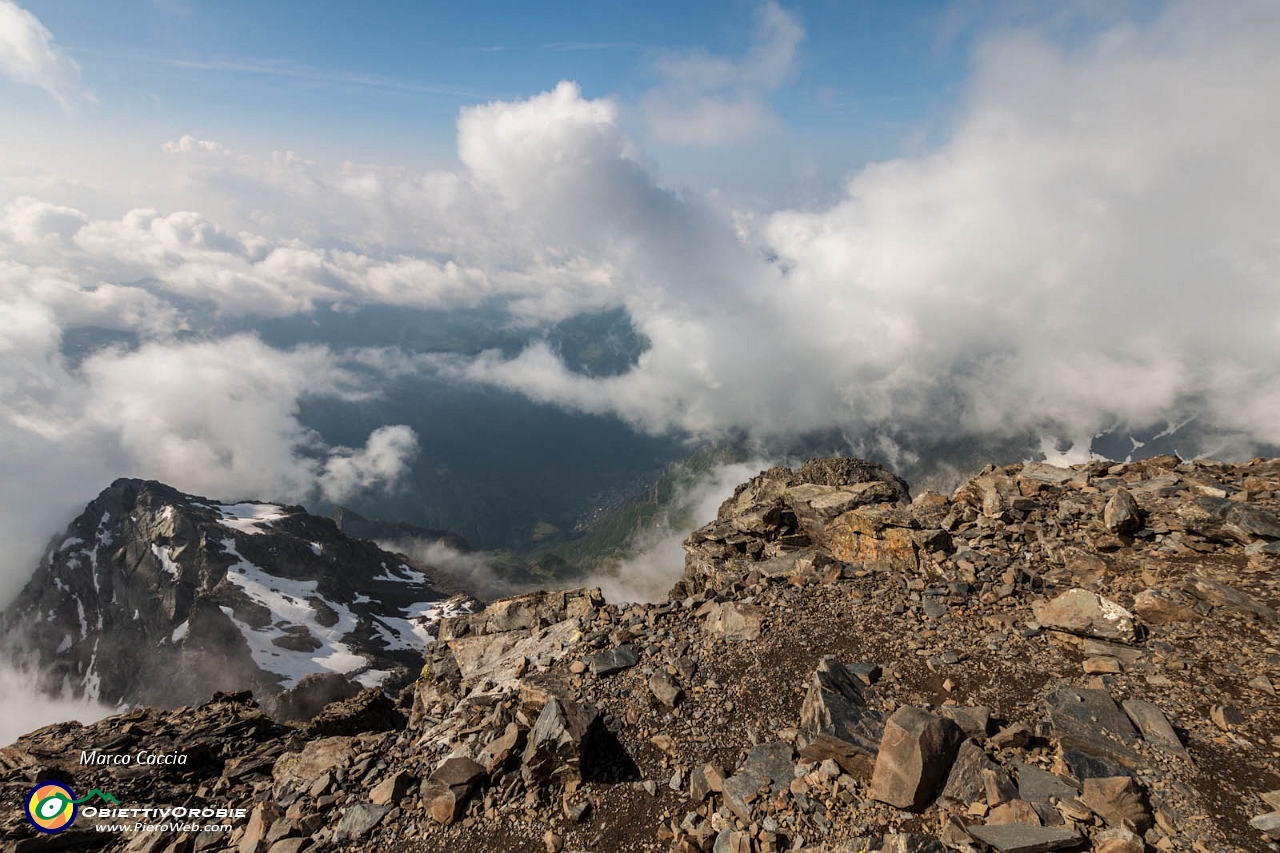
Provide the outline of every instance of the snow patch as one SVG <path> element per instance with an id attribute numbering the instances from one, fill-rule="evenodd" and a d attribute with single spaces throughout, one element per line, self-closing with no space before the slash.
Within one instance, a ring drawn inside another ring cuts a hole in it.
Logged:
<path id="1" fill-rule="evenodd" d="M 172 633 L 170 639 L 171 643 L 177 643 L 184 639 L 188 632 L 189 628 L 189 620 L 186 620 L 176 627 Z"/>
<path id="2" fill-rule="evenodd" d="M 223 548 L 238 561 L 227 570 L 227 579 L 241 589 L 249 599 L 269 610 L 272 615 L 271 625 L 260 629 L 254 628 L 236 618 L 230 607 L 221 608 L 245 637 L 256 665 L 263 670 L 281 676 L 287 689 L 306 675 L 325 670 L 347 675 L 368 665 L 368 661 L 343 642 L 343 638 L 357 627 L 357 619 L 350 609 L 340 604 L 320 598 L 317 593 L 318 582 L 293 580 L 275 577 L 242 557 L 236 550 L 233 539 L 222 540 Z M 273 641 L 287 634 L 278 625 L 305 627 L 322 646 L 314 651 L 298 652 L 276 646 Z M 339 616 L 336 624 L 328 627 L 321 625 L 308 599 L 319 599 Z"/>
<path id="3" fill-rule="evenodd" d="M 424 573 L 416 571 L 403 564 L 398 565 L 395 569 L 390 569 L 384 561 L 381 565 L 384 570 L 382 574 L 374 578 L 375 581 L 385 581 L 401 583 L 413 583 L 421 585 L 429 585 L 429 579 Z M 398 572 L 405 576 L 397 575 L 392 572 Z"/>
<path id="4" fill-rule="evenodd" d="M 264 533 L 271 522 L 287 517 L 288 513 L 280 506 L 272 504 L 239 503 L 237 504 L 219 504 L 211 507 L 221 515 L 219 523 L 243 533 L 254 535 Z"/>
<path id="5" fill-rule="evenodd" d="M 78 545 L 84 544 L 84 540 L 77 537 L 69 537 L 59 546 L 58 551 L 63 552 Z"/>
<path id="6" fill-rule="evenodd" d="M 60 654 L 70 649 L 73 644 L 73 639 L 70 634 L 66 634 L 56 650 L 55 654 Z"/>
<path id="7" fill-rule="evenodd" d="M 169 546 L 160 546 L 153 543 L 151 546 L 152 553 L 157 557 L 161 564 L 162 569 L 171 576 L 176 583 L 181 579 L 181 568 L 172 560 L 172 552 Z"/>

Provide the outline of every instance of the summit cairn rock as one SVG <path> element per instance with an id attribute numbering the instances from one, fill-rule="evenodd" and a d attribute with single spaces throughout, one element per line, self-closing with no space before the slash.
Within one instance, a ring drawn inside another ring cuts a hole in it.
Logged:
<path id="1" fill-rule="evenodd" d="M 914 706 L 903 706 L 886 721 L 868 794 L 871 798 L 904 809 L 919 810 L 929 803 L 948 774 L 963 739 L 963 732 L 953 721 L 932 714 Z"/>

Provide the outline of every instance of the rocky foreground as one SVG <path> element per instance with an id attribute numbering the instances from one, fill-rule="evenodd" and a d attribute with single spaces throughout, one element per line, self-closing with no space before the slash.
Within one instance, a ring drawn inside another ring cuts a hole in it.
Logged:
<path id="1" fill-rule="evenodd" d="M 440 622 L 421 677 L 394 700 L 373 689 L 330 706 L 308 723 L 280 724 L 263 715 L 247 694 L 220 694 L 207 704 L 170 711 L 143 709 L 89 726 L 49 726 L 0 751 L 0 800 L 15 804 L 40 779 L 112 792 L 124 805 L 234 805 L 250 810 L 231 833 L 100 834 L 85 817 L 57 837 L 38 838 L 15 809 L 0 819 L 7 850 L 114 848 L 132 851 L 278 853 L 331 850 L 456 851 L 918 851 L 1259 851 L 1280 849 L 1280 520 L 1280 460 L 1231 465 L 1161 457 L 1131 464 L 1093 463 L 1068 469 L 1033 463 L 988 469 L 948 497 L 927 491 L 910 500 L 905 483 L 877 466 L 855 460 L 816 460 L 797 470 L 773 469 L 748 482 L 687 543 L 686 572 L 667 602 L 642 605 L 606 604 L 594 590 L 559 591 L 506 599 Z M 114 752 L 185 752 L 190 762 L 178 767 L 84 767 L 80 749 Z"/>

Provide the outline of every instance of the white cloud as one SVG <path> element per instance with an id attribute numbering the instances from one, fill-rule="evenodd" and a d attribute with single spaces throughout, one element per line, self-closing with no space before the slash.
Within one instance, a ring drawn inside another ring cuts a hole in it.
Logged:
<path id="1" fill-rule="evenodd" d="M 954 132 L 930 154 L 872 165 L 851 176 L 843 200 L 824 209 L 731 211 L 661 187 L 643 152 L 621 131 L 617 101 L 585 98 L 571 82 L 521 101 L 488 103 L 462 111 L 457 128 L 461 168 L 428 172 L 353 164 L 326 167 L 293 154 L 216 156 L 195 142 L 165 158 L 154 192 L 173 203 L 91 216 L 57 197 L 13 199 L 0 216 L 0 388 L 13 460 L 47 458 L 64 447 L 69 467 L 41 469 L 59 503 L 15 512 L 39 532 L 114 472 L 154 469 L 219 493 L 344 488 L 373 471 L 395 471 L 394 443 L 332 453 L 297 423 L 295 407 L 304 394 L 356 394 L 338 357 L 321 350 L 277 352 L 249 339 L 176 344 L 180 324 L 193 323 L 170 298 L 206 299 L 224 313 L 264 316 L 307 312 L 323 301 L 451 308 L 506 297 L 517 320 L 622 306 L 652 346 L 626 375 L 592 379 L 572 372 L 543 344 L 519 354 L 417 361 L 386 353 L 352 355 L 367 365 L 423 366 L 587 412 L 614 413 L 647 430 L 684 429 L 709 435 L 744 426 L 760 436 L 836 428 L 851 436 L 888 435 L 904 455 L 932 442 L 1047 434 L 1083 448 L 1100 428 L 1190 416 L 1234 435 L 1232 448 L 1280 440 L 1279 240 L 1280 117 L 1269 102 L 1280 85 L 1280 20 L 1272 6 L 1233 6 L 1230 14 L 1177 3 L 1150 24 L 1116 26 L 1064 52 L 1033 32 L 1013 31 L 984 44 Z M 667 78 L 684 91 L 732 102 L 735 73 L 761 93 L 785 81 L 800 34 L 787 12 L 766 9 L 766 33 L 746 58 L 672 57 Z M 82 323 L 137 330 L 146 342 L 136 353 L 104 352 L 73 373 L 56 353 L 61 329 Z M 7 508 L 23 502 L 22 488 L 1 495 Z M 15 483 L 38 472 L 14 461 Z"/>
<path id="2" fill-rule="evenodd" d="M 53 36 L 34 15 L 10 0 L 0 0 L 0 73 L 20 82 L 41 87 L 65 106 L 79 90 L 80 68 L 74 61 L 64 55 L 54 42 Z"/>
<path id="3" fill-rule="evenodd" d="M 200 140 L 189 134 L 181 137 L 175 141 L 168 141 L 162 144 L 161 149 L 164 153 L 175 154 L 182 154 L 186 153 L 231 154 L 230 150 L 216 141 Z"/>
<path id="4" fill-rule="evenodd" d="M 738 485 L 775 464 L 764 459 L 720 466 L 699 475 L 678 487 L 661 516 L 641 533 L 638 540 L 630 543 L 635 553 L 610 573 L 596 575 L 584 582 L 584 586 L 598 586 L 610 603 L 664 601 L 671 588 L 683 576 L 685 553 L 682 544 L 694 530 L 716 519 L 720 505 L 733 494 Z"/>
<path id="5" fill-rule="evenodd" d="M 394 482 L 416 449 L 416 438 L 406 426 L 376 429 L 363 450 L 330 446 L 298 421 L 298 403 L 306 396 L 368 401 L 372 397 L 363 380 L 323 347 L 303 347 L 281 352 L 245 335 L 187 343 L 152 341 L 133 351 L 102 349 L 72 371 L 59 354 L 61 330 L 53 310 L 28 299 L 0 303 L 0 400 L 0 466 L 7 474 L 0 483 L 0 535 L 8 545 L 0 569 L 0 601 L 6 601 L 30 575 L 49 536 L 116 476 L 133 476 L 160 480 L 186 491 L 229 500 L 248 497 L 295 502 Z"/>
<path id="6" fill-rule="evenodd" d="M 113 713 L 113 709 L 87 700 L 53 698 L 39 692 L 35 686 L 40 682 L 36 675 L 13 668 L 11 661 L 0 662 L 0 747 L 7 746 L 19 737 L 54 721 L 75 720 L 84 725 L 88 725 Z"/>
<path id="7" fill-rule="evenodd" d="M 792 73 L 795 57 L 806 32 L 795 14 L 770 1 L 756 11 L 756 32 L 749 52 L 739 59 L 711 55 L 701 50 L 665 56 L 656 64 L 664 82 L 641 100 L 641 111 L 655 141 L 681 145 L 714 146 L 734 143 L 779 126 L 781 122 L 765 101 L 765 96 L 779 88 Z"/>
<path id="8" fill-rule="evenodd" d="M 333 448 L 317 481 L 325 499 L 335 502 L 344 501 L 357 492 L 376 486 L 386 487 L 396 484 L 408 470 L 408 466 L 418 451 L 418 437 L 408 425 L 382 426 L 370 434 L 365 447 L 361 449 Z"/>

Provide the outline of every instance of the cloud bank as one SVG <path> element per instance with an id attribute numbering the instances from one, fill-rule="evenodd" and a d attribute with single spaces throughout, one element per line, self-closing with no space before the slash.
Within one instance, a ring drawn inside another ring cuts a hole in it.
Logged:
<path id="1" fill-rule="evenodd" d="M 79 91 L 80 68 L 74 61 L 64 55 L 55 43 L 52 35 L 34 15 L 10 0 L 0 0 L 0 73 L 20 82 L 37 86 L 43 89 L 65 106 Z"/>
<path id="2" fill-rule="evenodd" d="M 297 419 L 300 402 L 315 396 L 354 400 L 377 391 L 369 369 L 419 370 L 502 388 L 579 411 L 619 416 L 641 429 L 716 436 L 741 427 L 760 437 L 832 430 L 906 454 L 939 442 L 1035 436 L 1083 448 L 1100 429 L 1196 419 L 1228 436 L 1234 452 L 1280 442 L 1280 239 L 1280 115 L 1270 104 L 1280 87 L 1280 14 L 1272 4 L 1173 4 L 1148 24 L 1118 24 L 1065 49 L 1032 29 L 1011 30 L 985 41 L 947 138 L 927 154 L 867 165 L 851 174 L 838 204 L 804 209 L 733 210 L 663 185 L 655 162 L 622 129 L 628 114 L 647 105 L 585 96 L 571 81 L 525 99 L 472 106 L 458 116 L 459 168 L 424 172 L 385 166 L 315 163 L 288 151 L 261 157 L 188 136 L 165 145 L 144 185 L 157 201 L 91 214 L 57 193 L 8 193 L 0 220 L 0 461 L 7 473 L 0 510 L 25 559 L 73 508 L 118 474 L 154 476 L 191 491 L 281 499 L 343 494 L 400 476 L 416 445 L 406 428 L 386 424 L 361 449 L 329 447 Z M 628 373 L 594 378 L 571 372 L 548 345 L 463 357 L 273 349 L 251 336 L 213 337 L 209 318 L 268 318 L 372 304 L 452 309 L 499 300 L 515 324 L 554 321 L 582 312 L 622 307 L 651 346 Z M 742 60 L 690 54 L 665 59 L 666 92 L 679 106 L 759 100 L 791 72 L 804 30 L 788 11 L 764 6 L 755 45 Z M 104 349 L 76 364 L 60 350 L 69 329 L 88 326 L 136 335 L 137 346 Z"/>

